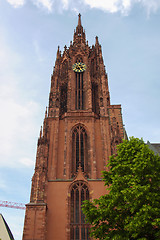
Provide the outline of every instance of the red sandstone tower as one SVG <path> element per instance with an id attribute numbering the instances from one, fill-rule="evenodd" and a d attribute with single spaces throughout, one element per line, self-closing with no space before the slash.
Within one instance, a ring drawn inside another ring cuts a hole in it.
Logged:
<path id="1" fill-rule="evenodd" d="M 51 82 L 48 111 L 46 111 L 43 127 L 40 132 L 40 136 L 38 140 L 37 153 L 35 171 L 32 180 L 32 185 L 30 203 L 26 205 L 26 211 L 24 227 L 23 240 L 90 240 L 88 232 L 89 226 L 85 223 L 85 219 L 81 209 L 82 200 L 96 198 L 107 192 L 101 179 L 101 171 L 106 169 L 106 165 L 110 155 L 115 153 L 115 146 L 122 141 L 124 134 L 121 110 L 121 105 L 111 105 L 108 84 L 108 80 L 103 61 L 101 46 L 98 41 L 98 37 L 96 37 L 96 42 L 92 47 L 88 46 L 85 33 L 81 24 L 81 16 L 79 13 L 78 20 L 78 24 L 74 33 L 73 42 L 70 43 L 70 48 L 64 47 L 64 52 L 61 53 L 58 46 L 57 56 Z"/>

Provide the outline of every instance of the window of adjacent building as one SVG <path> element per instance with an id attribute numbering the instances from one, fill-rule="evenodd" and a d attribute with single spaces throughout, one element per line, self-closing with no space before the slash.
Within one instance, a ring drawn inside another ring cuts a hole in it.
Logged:
<path id="1" fill-rule="evenodd" d="M 83 126 L 79 125 L 75 127 L 72 133 L 72 176 L 74 176 L 77 171 L 79 166 L 81 167 L 83 172 L 88 173 L 88 157 L 87 150 L 88 146 L 87 141 L 87 135 L 86 131 Z"/>
<path id="2" fill-rule="evenodd" d="M 85 217 L 82 211 L 81 206 L 82 205 L 84 200 L 89 200 L 89 191 L 87 186 L 84 182 L 80 181 L 78 181 L 72 186 L 71 193 L 70 212 L 70 240 L 89 240 L 89 226 L 85 221 Z"/>

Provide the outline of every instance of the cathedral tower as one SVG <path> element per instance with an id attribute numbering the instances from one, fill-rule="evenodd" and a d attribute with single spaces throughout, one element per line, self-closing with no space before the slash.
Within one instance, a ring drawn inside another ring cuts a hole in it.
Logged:
<path id="1" fill-rule="evenodd" d="M 95 45 L 90 47 L 86 38 L 85 32 L 81 23 L 81 16 L 79 13 L 78 20 L 78 24 L 74 33 L 73 41 L 67 49 L 66 45 L 62 54 L 58 46 L 56 61 L 54 69 L 51 79 L 51 85 L 49 99 L 49 105 L 46 111 L 43 126 L 38 140 L 35 170 L 32 180 L 32 185 L 30 201 L 26 206 L 26 211 L 23 236 L 23 240 L 90 240 L 88 232 L 89 226 L 85 223 L 85 219 L 81 209 L 82 202 L 86 199 L 97 198 L 107 192 L 101 179 L 101 171 L 106 169 L 106 165 L 110 155 L 114 153 L 116 145 L 121 142 L 124 136 L 121 109 L 121 105 L 111 105 L 108 84 L 108 80 L 103 60 L 101 46 L 96 36 Z"/>

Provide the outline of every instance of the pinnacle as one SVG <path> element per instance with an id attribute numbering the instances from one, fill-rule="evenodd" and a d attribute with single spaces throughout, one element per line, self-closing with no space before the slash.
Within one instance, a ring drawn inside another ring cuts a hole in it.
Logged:
<path id="1" fill-rule="evenodd" d="M 39 138 L 43 137 L 42 136 L 42 127 L 41 125 L 40 133 L 40 137 Z"/>
<path id="2" fill-rule="evenodd" d="M 58 45 L 57 53 L 57 57 L 59 57 L 60 53 L 60 47 Z"/>
<path id="3" fill-rule="evenodd" d="M 99 45 L 98 36 L 96 36 L 96 45 Z"/>

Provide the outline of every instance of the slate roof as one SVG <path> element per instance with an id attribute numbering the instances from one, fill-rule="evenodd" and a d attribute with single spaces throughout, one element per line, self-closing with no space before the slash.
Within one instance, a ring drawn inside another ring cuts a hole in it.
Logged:
<path id="1" fill-rule="evenodd" d="M 155 152 L 155 154 L 159 154 L 160 156 L 160 143 L 150 143 L 148 140 L 147 142 L 147 146 L 148 144 L 149 148 Z"/>

